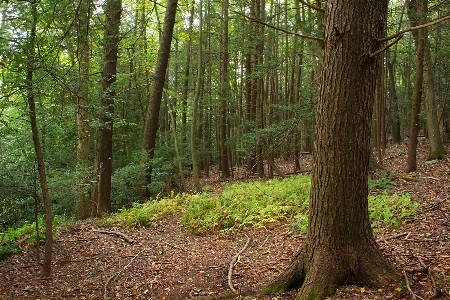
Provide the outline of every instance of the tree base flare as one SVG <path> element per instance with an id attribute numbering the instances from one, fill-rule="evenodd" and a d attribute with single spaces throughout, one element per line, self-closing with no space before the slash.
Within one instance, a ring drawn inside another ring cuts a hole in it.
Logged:
<path id="1" fill-rule="evenodd" d="M 377 248 L 367 252 L 358 252 L 362 255 L 348 254 L 337 253 L 332 251 L 326 251 L 316 250 L 314 255 L 308 255 L 308 247 L 306 244 L 285 270 L 267 286 L 260 292 L 263 294 L 271 294 L 282 293 L 294 288 L 300 288 L 295 300 L 302 300 L 323 299 L 335 293 L 338 287 L 347 284 L 355 284 L 361 286 L 384 286 L 389 283 L 396 282 L 401 278 L 385 258 L 381 254 Z"/>

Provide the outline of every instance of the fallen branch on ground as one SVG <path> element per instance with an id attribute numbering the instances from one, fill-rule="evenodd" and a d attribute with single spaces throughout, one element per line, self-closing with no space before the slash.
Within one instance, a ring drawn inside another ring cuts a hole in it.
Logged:
<path id="1" fill-rule="evenodd" d="M 416 300 L 417 299 L 416 296 L 412 290 L 409 283 L 409 279 L 408 278 L 405 270 L 402 271 L 402 272 L 405 279 L 406 284 L 407 288 L 410 293 L 413 300 Z"/>
<path id="2" fill-rule="evenodd" d="M 398 238 L 406 235 L 409 235 L 409 233 L 405 232 L 401 233 L 400 233 L 393 236 L 387 237 L 386 238 L 382 237 L 378 239 L 377 238 L 377 242 L 381 241 L 385 241 Z"/>
<path id="3" fill-rule="evenodd" d="M 236 262 L 241 254 L 243 253 L 248 246 L 250 241 L 250 239 L 248 235 L 246 235 L 247 240 L 245 244 L 241 250 L 235 255 L 230 263 L 228 275 L 228 284 L 231 290 L 236 293 L 237 291 L 234 287 L 232 283 L 232 279 L 233 267 Z"/>
<path id="4" fill-rule="evenodd" d="M 134 260 L 138 257 L 143 250 L 142 249 L 139 253 L 134 256 L 131 260 L 123 269 L 109 277 L 106 283 L 105 282 L 104 291 L 104 299 L 106 299 L 108 298 L 107 293 L 107 288 L 109 284 L 112 280 L 129 267 Z"/>
<path id="5" fill-rule="evenodd" d="M 421 214 L 432 210 L 438 207 L 442 204 L 450 199 L 450 198 L 447 198 L 443 200 L 438 202 L 431 205 L 427 208 L 422 209 L 424 210 L 419 211 L 420 214 L 421 212 Z"/>
<path id="6" fill-rule="evenodd" d="M 122 238 L 129 243 L 132 244 L 135 242 L 125 234 L 121 232 L 113 230 L 109 231 L 110 230 L 100 230 L 92 228 L 93 232 L 96 232 L 106 234 L 110 234 L 115 235 Z"/>

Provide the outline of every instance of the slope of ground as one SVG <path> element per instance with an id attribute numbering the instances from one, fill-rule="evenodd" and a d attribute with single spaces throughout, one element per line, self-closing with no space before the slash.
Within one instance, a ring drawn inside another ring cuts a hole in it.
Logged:
<path id="1" fill-rule="evenodd" d="M 264 228 L 250 228 L 204 236 L 188 235 L 179 224 L 177 215 L 159 221 L 150 228 L 104 227 L 93 221 L 80 222 L 67 227 L 59 227 L 54 247 L 53 277 L 44 279 L 39 277 L 40 266 L 36 262 L 35 248 L 16 254 L 0 262 L 0 299 L 202 299 L 294 299 L 296 291 L 274 296 L 260 296 L 257 292 L 283 269 L 303 244 L 304 236 L 298 235 L 294 228 L 288 225 L 268 226 Z M 450 159 L 425 164 L 426 145 L 422 143 L 418 155 L 418 171 L 406 175 L 419 181 L 412 181 L 403 175 L 406 164 L 407 144 L 388 147 L 383 164 L 386 170 L 394 172 L 392 179 L 398 184 L 392 191 L 406 191 L 415 196 L 420 205 L 417 217 L 406 222 L 398 229 L 377 234 L 379 245 L 400 272 L 408 279 L 407 284 L 395 283 L 391 286 L 379 289 L 350 286 L 341 287 L 331 299 L 450 299 L 450 219 L 449 215 L 450 179 Z M 210 178 L 208 183 L 214 191 L 221 185 Z M 310 160 L 305 157 L 303 164 L 305 172 L 310 170 Z M 230 290 L 229 281 L 241 295 L 233 295 Z M 290 166 L 285 166 L 285 170 L 289 171 Z M 230 263 L 233 268 L 230 276 Z"/>

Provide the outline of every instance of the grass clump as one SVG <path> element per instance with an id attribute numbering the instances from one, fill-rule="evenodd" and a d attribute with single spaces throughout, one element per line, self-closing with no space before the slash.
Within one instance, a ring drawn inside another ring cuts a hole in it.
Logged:
<path id="1" fill-rule="evenodd" d="M 228 230 L 248 225 L 257 227 L 269 223 L 275 223 L 293 220 L 301 215 L 305 215 L 309 204 L 310 176 L 299 175 L 299 176 L 287 178 L 281 181 L 275 179 L 263 182 L 259 181 L 251 183 L 237 183 L 225 186 L 223 192 L 217 196 L 212 196 L 204 194 L 192 198 L 189 202 L 181 218 L 181 223 L 186 226 L 188 231 L 199 234 L 219 230 Z"/>

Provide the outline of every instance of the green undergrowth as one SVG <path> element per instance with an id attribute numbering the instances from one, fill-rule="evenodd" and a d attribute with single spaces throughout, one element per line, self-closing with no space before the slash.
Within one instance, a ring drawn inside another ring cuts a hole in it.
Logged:
<path id="1" fill-rule="evenodd" d="M 14 253 L 15 253 L 27 247 L 36 245 L 36 239 L 37 239 L 35 223 L 28 223 L 19 228 L 10 228 L 4 232 L 0 232 L 0 259 L 3 259 Z M 42 214 L 38 219 L 40 244 L 45 243 L 45 222 Z M 56 232 L 56 227 L 61 224 L 69 222 L 67 218 L 63 216 L 55 216 L 53 219 L 53 225 L 54 235 Z"/>
<path id="2" fill-rule="evenodd" d="M 170 196 L 162 198 L 157 198 L 142 204 L 134 203 L 130 209 L 123 208 L 117 213 L 98 221 L 101 223 L 108 224 L 114 224 L 132 226 L 147 226 L 152 225 L 154 221 L 161 217 L 172 214 L 176 214 L 182 211 L 195 195 L 185 194 L 187 193 L 177 194 L 172 193 Z"/>
<path id="3" fill-rule="evenodd" d="M 410 194 L 398 194 L 388 195 L 385 191 L 381 194 L 377 195 L 371 195 L 368 197 L 369 205 L 369 217 L 372 223 L 371 224 L 374 231 L 382 231 L 385 229 L 393 229 L 397 228 L 401 225 L 401 221 L 406 218 L 415 216 L 417 210 L 419 205 L 418 203 L 411 200 Z"/>
<path id="4" fill-rule="evenodd" d="M 181 214 L 180 223 L 188 232 L 196 234 L 204 234 L 219 231 L 227 231 L 246 226 L 260 227 L 269 224 L 290 224 L 303 234 L 307 229 L 307 225 L 310 185 L 311 176 L 299 175 L 280 180 L 256 181 L 257 182 L 227 184 L 219 195 L 207 193 L 195 194 L 181 194 L 157 199 L 141 204 L 135 204 L 129 209 L 123 209 L 118 213 L 102 220 L 103 223 L 133 226 L 147 226 L 152 224 L 159 218 L 169 215 Z M 379 231 L 398 227 L 404 218 L 415 216 L 418 204 L 412 201 L 409 194 L 382 194 L 369 196 L 369 214 L 374 230 Z"/>

